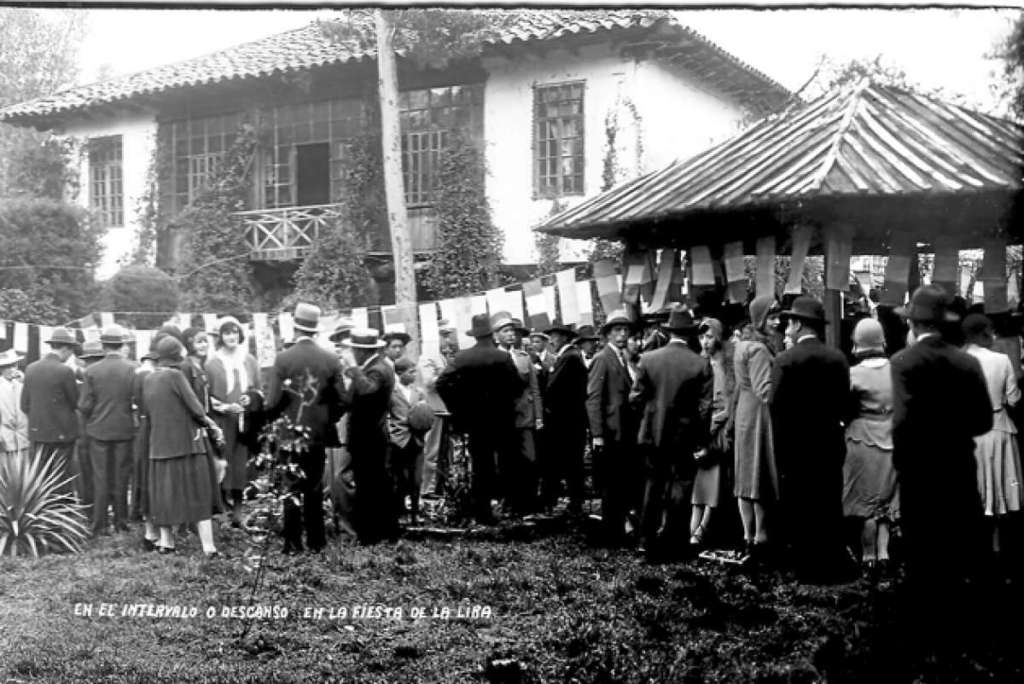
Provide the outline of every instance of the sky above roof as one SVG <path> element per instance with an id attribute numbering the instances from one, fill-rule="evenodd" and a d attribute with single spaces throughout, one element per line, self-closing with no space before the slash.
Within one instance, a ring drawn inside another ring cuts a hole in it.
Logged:
<path id="1" fill-rule="evenodd" d="M 791 89 L 798 88 L 813 72 L 823 55 L 838 63 L 853 59 L 873 59 L 880 55 L 883 64 L 904 70 L 910 79 L 930 89 L 940 87 L 952 95 L 961 96 L 967 104 L 998 113 L 1002 107 L 991 93 L 1003 80 L 1000 61 L 989 56 L 998 42 L 1004 39 L 1019 11 L 984 9 L 929 9 L 925 10 L 841 9 L 685 10 L 678 12 L 678 19 Z M 88 33 L 82 47 L 80 83 L 92 82 L 102 75 L 121 75 L 196 56 L 301 26 L 318 18 L 330 18 L 330 10 L 201 10 L 93 9 L 89 11 Z"/>

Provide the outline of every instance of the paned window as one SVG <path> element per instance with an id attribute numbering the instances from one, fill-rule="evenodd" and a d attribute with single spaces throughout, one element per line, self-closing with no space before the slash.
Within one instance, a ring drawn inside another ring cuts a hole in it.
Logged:
<path id="1" fill-rule="evenodd" d="M 88 147 L 90 183 L 89 192 L 89 205 L 102 227 L 109 228 L 124 227 L 123 164 L 122 135 L 90 139 Z"/>
<path id="2" fill-rule="evenodd" d="M 206 188 L 226 152 L 235 141 L 241 121 L 240 115 L 233 114 L 174 122 L 166 130 L 170 133 L 174 159 L 173 192 L 175 209 L 179 210 L 195 200 L 201 191 Z"/>
<path id="3" fill-rule="evenodd" d="M 545 86 L 537 86 L 534 90 L 534 186 L 536 195 L 543 198 L 584 194 L 584 129 L 583 108 L 584 86 L 583 81 Z"/>

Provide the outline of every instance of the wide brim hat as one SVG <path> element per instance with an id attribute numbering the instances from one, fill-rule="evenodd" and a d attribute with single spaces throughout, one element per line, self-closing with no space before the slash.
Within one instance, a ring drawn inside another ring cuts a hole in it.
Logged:
<path id="1" fill-rule="evenodd" d="M 467 336 L 476 338 L 485 337 L 491 335 L 494 331 L 488 314 L 487 313 L 477 314 L 472 317 L 471 329 L 465 332 Z"/>
<path id="2" fill-rule="evenodd" d="M 0 368 L 15 365 L 23 360 L 24 356 L 18 353 L 13 349 L 8 349 L 3 352 L 0 352 Z"/>
<path id="3" fill-rule="evenodd" d="M 640 320 L 646 324 L 661 323 L 667 321 L 672 307 L 666 306 L 655 311 L 640 313 Z"/>
<path id="4" fill-rule="evenodd" d="M 48 345 L 58 344 L 69 345 L 74 346 L 78 344 L 74 334 L 71 330 L 65 327 L 55 327 L 49 339 L 43 341 Z"/>
<path id="5" fill-rule="evenodd" d="M 319 325 L 321 312 L 320 308 L 315 305 L 302 302 L 296 304 L 293 314 L 293 328 L 297 330 L 308 333 L 317 333 L 319 330 Z"/>
<path id="6" fill-rule="evenodd" d="M 341 345 L 346 347 L 366 349 L 379 349 L 385 346 L 386 343 L 380 339 L 379 330 L 368 328 L 352 328 L 349 338 L 341 341 Z"/>
<path id="7" fill-rule="evenodd" d="M 234 316 L 226 316 L 218 319 L 216 326 L 216 332 L 218 337 L 222 338 L 224 328 L 230 325 L 233 325 L 237 327 L 239 336 L 239 344 L 245 342 L 246 334 L 244 326 Z M 179 341 L 184 342 L 180 338 Z"/>
<path id="8" fill-rule="evenodd" d="M 345 336 L 351 333 L 355 326 L 353 322 L 348 319 L 340 319 L 336 324 L 334 328 L 328 336 L 331 341 L 340 341 Z"/>
<path id="9" fill-rule="evenodd" d="M 566 324 L 559 321 L 556 321 L 543 332 L 549 336 L 553 333 L 561 333 L 566 335 L 571 338 L 577 337 L 578 333 L 571 324 Z"/>
<path id="10" fill-rule="evenodd" d="M 102 344 L 124 344 L 128 338 L 126 331 L 119 325 L 112 325 L 102 330 L 99 341 Z"/>
<path id="11" fill-rule="evenodd" d="M 617 310 L 612 312 L 601 328 L 601 335 L 607 335 L 613 326 L 620 325 L 627 326 L 631 332 L 635 330 L 636 324 L 625 310 Z"/>
<path id="12" fill-rule="evenodd" d="M 779 313 L 780 320 L 784 322 L 790 319 L 794 319 L 813 322 L 826 323 L 824 306 L 820 301 L 813 297 L 804 295 L 794 299 L 790 308 Z"/>
<path id="13" fill-rule="evenodd" d="M 438 322 L 438 332 L 441 334 L 449 334 L 453 333 L 457 331 L 457 327 L 446 319 L 440 319 Z"/>
<path id="14" fill-rule="evenodd" d="M 497 333 L 504 327 L 516 325 L 516 321 L 509 312 L 501 311 L 493 315 L 490 320 L 490 326 L 493 332 Z"/>
<path id="15" fill-rule="evenodd" d="M 677 305 L 670 310 L 668 320 L 660 327 L 668 332 L 684 333 L 691 333 L 696 332 L 697 326 L 690 311 L 682 306 Z"/>
<path id="16" fill-rule="evenodd" d="M 404 332 L 398 331 L 392 331 L 384 334 L 381 339 L 387 344 L 391 341 L 395 339 L 401 340 L 403 345 L 407 345 L 412 339 L 410 335 Z"/>
<path id="17" fill-rule="evenodd" d="M 588 341 L 597 341 L 601 339 L 594 327 L 590 325 L 584 325 L 579 328 L 577 332 L 577 337 L 575 341 L 578 343 Z"/>
<path id="18" fill-rule="evenodd" d="M 82 359 L 97 358 L 104 357 L 106 353 L 102 346 L 103 342 L 102 341 L 90 340 L 82 344 L 78 357 Z"/>
<path id="19" fill-rule="evenodd" d="M 542 331 L 536 330 L 529 330 L 529 338 L 538 337 L 546 341 L 551 340 L 548 334 Z"/>
<path id="20" fill-rule="evenodd" d="M 949 308 L 953 300 L 943 288 L 933 285 L 925 285 L 916 289 L 911 298 L 909 305 L 896 308 L 894 312 L 915 322 L 939 324 L 960 321 L 960 316 Z"/>

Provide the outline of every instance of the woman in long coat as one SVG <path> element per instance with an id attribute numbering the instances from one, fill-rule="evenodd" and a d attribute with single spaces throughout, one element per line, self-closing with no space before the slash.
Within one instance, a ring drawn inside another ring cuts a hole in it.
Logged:
<path id="1" fill-rule="evenodd" d="M 224 444 L 222 456 L 227 460 L 227 470 L 221 486 L 231 501 L 232 526 L 240 526 L 243 491 L 248 484 L 247 467 L 249 452 L 242 438 L 247 411 L 250 405 L 250 391 L 258 388 L 259 372 L 257 363 L 244 344 L 246 338 L 241 325 L 234 317 L 225 317 L 218 322 L 218 343 L 216 353 L 206 361 L 205 369 L 209 378 L 211 411 L 214 418 L 224 432 Z"/>
<path id="2" fill-rule="evenodd" d="M 158 550 L 162 553 L 172 553 L 175 547 L 172 529 L 177 525 L 195 523 L 204 553 L 208 556 L 218 555 L 213 539 L 211 512 L 215 499 L 216 484 L 210 466 L 203 433 L 205 427 L 219 433 L 216 423 L 208 416 L 180 369 L 184 349 L 177 339 L 168 335 L 156 344 L 157 367 L 144 378 L 142 385 L 141 410 L 149 417 L 149 457 L 148 502 L 150 521 L 159 528 Z"/>
<path id="3" fill-rule="evenodd" d="M 735 390 L 737 394 L 735 412 L 734 487 L 743 526 L 746 550 L 753 553 L 756 545 L 766 544 L 765 509 L 778 497 L 778 475 L 768 405 L 771 389 L 771 377 L 774 355 L 769 345 L 768 327 L 778 318 L 771 315 L 774 299 L 771 295 L 763 295 L 752 300 L 749 308 L 751 321 L 743 337 L 736 345 L 734 356 Z"/>
<path id="4" fill-rule="evenodd" d="M 208 333 L 201 328 L 192 327 L 183 331 L 186 355 L 181 367 L 182 371 L 203 407 L 207 415 L 211 415 L 210 388 L 209 378 L 205 369 L 208 348 L 210 343 Z M 220 455 L 207 436 L 206 445 L 210 457 L 210 462 L 219 490 L 226 473 L 227 462 Z M 218 494 L 215 499 L 214 513 L 222 513 L 226 508 L 223 503 L 223 497 Z"/>
<path id="5" fill-rule="evenodd" d="M 986 433 L 974 439 L 978 487 L 986 518 L 992 523 L 992 548 L 996 555 L 1000 553 L 1000 528 L 1007 515 L 1021 510 L 1021 465 L 1017 441 L 1017 430 L 1008 412 L 1020 401 L 1021 393 L 1008 355 L 991 350 L 994 340 L 993 324 L 983 314 L 971 314 L 964 319 L 963 328 L 967 342 L 965 351 L 979 361 L 986 383 L 993 411 L 993 428 Z"/>

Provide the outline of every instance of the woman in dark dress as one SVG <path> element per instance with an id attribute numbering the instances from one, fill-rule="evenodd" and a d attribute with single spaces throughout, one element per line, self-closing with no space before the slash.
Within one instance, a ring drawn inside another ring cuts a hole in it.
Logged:
<path id="1" fill-rule="evenodd" d="M 162 553 L 171 553 L 175 546 L 172 528 L 178 525 L 195 522 L 204 553 L 208 556 L 219 555 L 213 541 L 211 511 L 215 498 L 215 484 L 206 450 L 204 427 L 219 435 L 220 429 L 207 414 L 180 369 L 184 349 L 176 338 L 167 335 L 156 344 L 157 366 L 143 381 L 141 408 L 149 418 L 149 459 L 148 498 L 150 518 L 159 529 L 158 550 Z"/>

